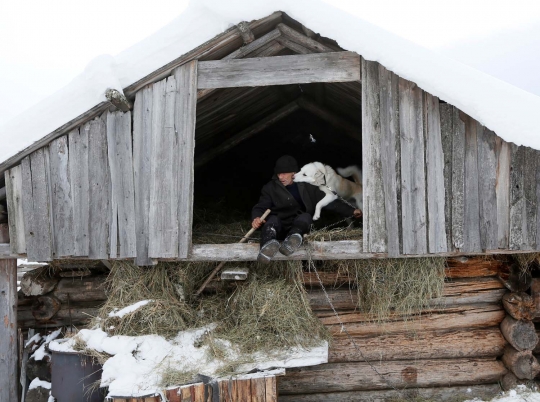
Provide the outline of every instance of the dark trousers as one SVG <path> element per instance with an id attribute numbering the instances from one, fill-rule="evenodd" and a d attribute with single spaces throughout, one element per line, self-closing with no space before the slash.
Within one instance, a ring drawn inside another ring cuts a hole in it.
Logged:
<path id="1" fill-rule="evenodd" d="M 280 219 L 277 215 L 271 215 L 266 218 L 266 223 L 262 226 L 261 241 L 261 246 L 273 239 L 282 240 L 287 236 L 294 233 L 298 233 L 302 235 L 308 233 L 312 222 L 312 216 L 307 213 L 301 213 L 293 218 L 285 220 Z"/>

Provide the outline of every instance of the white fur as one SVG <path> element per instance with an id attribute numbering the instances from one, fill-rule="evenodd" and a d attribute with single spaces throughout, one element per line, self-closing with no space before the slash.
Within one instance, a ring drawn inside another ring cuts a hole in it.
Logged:
<path id="1" fill-rule="evenodd" d="M 363 193 L 361 181 L 361 171 L 355 166 L 351 166 L 338 170 L 349 176 L 353 176 L 355 182 L 346 179 L 337 174 L 330 166 L 317 162 L 314 162 L 304 165 L 301 170 L 294 175 L 294 182 L 305 182 L 316 186 L 325 193 L 325 197 L 317 203 L 313 220 L 320 219 L 321 209 L 338 198 L 331 190 L 335 191 L 339 196 L 349 201 L 353 199 L 359 209 L 363 209 Z"/>

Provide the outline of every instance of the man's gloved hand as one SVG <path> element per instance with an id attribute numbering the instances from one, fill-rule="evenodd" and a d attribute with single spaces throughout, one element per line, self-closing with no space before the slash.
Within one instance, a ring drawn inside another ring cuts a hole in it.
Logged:
<path id="1" fill-rule="evenodd" d="M 359 209 L 355 209 L 353 212 L 353 214 L 354 218 L 358 219 L 362 217 L 363 214 L 361 210 Z"/>
<path id="2" fill-rule="evenodd" d="M 259 217 L 258 217 L 254 219 L 252 223 L 252 228 L 257 229 L 261 227 L 261 226 L 267 222 Z"/>

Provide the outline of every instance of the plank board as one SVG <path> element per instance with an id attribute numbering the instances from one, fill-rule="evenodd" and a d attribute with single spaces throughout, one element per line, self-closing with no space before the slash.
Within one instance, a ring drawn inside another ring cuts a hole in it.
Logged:
<path id="1" fill-rule="evenodd" d="M 22 198 L 23 192 L 22 173 L 21 166 L 19 165 L 5 172 L 5 177 L 7 193 L 7 203 L 11 253 L 16 254 L 26 254 L 26 247 Z"/>
<path id="2" fill-rule="evenodd" d="M 131 125 L 131 113 L 109 112 L 107 116 L 107 132 L 108 156 L 111 178 L 112 199 L 110 233 L 109 237 L 111 258 L 129 258 L 136 257 L 135 214 L 132 150 Z"/>
<path id="3" fill-rule="evenodd" d="M 524 168 L 523 172 L 524 186 L 525 214 L 524 230 L 528 236 L 524 240 L 524 245 L 523 249 L 532 250 L 537 250 L 537 230 L 536 226 L 537 218 L 537 197 L 536 193 L 537 187 L 536 177 L 537 163 L 537 151 L 529 147 L 525 147 Z"/>
<path id="4" fill-rule="evenodd" d="M 403 254 L 427 254 L 427 233 L 425 187 L 426 189 L 425 170 L 424 147 L 422 92 L 414 83 L 400 78 L 399 83 L 399 115 L 401 146 L 401 181 L 402 191 L 401 196 L 402 218 Z"/>
<path id="5" fill-rule="evenodd" d="M 381 156 L 381 122 L 386 130 L 389 124 L 387 107 L 383 124 L 380 113 L 381 106 L 380 101 L 380 93 L 387 90 L 379 87 L 379 63 L 362 59 L 362 76 L 363 80 L 362 91 L 362 118 L 363 166 L 364 186 L 363 190 L 364 222 L 364 251 L 371 252 L 387 252 L 387 236 L 385 210 L 385 197 L 383 185 L 383 174 Z"/>
<path id="6" fill-rule="evenodd" d="M 458 108 L 453 108 L 452 125 L 453 130 L 452 141 L 452 229 L 453 246 L 457 249 L 462 249 L 464 244 L 464 191 L 465 169 L 465 124 L 461 118 Z"/>
<path id="7" fill-rule="evenodd" d="M 48 168 L 45 158 L 45 149 L 41 148 L 22 160 L 21 164 L 22 170 L 22 179 L 23 207 L 26 247 L 27 245 L 27 256 L 30 261 L 49 261 L 53 259 L 50 215 L 50 204 L 49 191 L 47 179 L 47 172 Z"/>
<path id="8" fill-rule="evenodd" d="M 497 246 L 501 249 L 509 249 L 509 234 L 510 230 L 509 226 L 510 208 L 510 173 L 511 151 L 510 144 L 498 137 L 495 137 L 495 150 L 497 161 L 496 184 L 495 190 L 496 194 L 497 210 Z"/>
<path id="9" fill-rule="evenodd" d="M 197 72 L 198 66 L 197 61 L 192 61 L 176 69 L 174 75 L 177 85 L 175 122 L 178 138 L 177 166 L 178 172 L 178 242 L 179 246 L 178 257 L 183 258 L 187 257 L 191 249 L 193 210 L 194 164 L 195 130 L 197 91 Z"/>
<path id="10" fill-rule="evenodd" d="M 463 244 L 462 251 L 467 252 L 477 252 L 482 250 L 480 235 L 480 215 L 479 192 L 478 157 L 477 145 L 478 147 L 477 132 L 483 129 L 481 125 L 475 120 L 467 116 L 465 126 L 465 150 L 464 173 L 464 205 Z"/>
<path id="11" fill-rule="evenodd" d="M 88 160 L 93 162 L 88 164 L 89 194 L 89 225 L 88 229 L 89 245 L 88 255 L 90 259 L 107 259 L 109 252 L 109 225 L 111 204 L 110 199 L 111 195 L 106 123 L 105 114 L 91 121 L 88 136 Z"/>
<path id="12" fill-rule="evenodd" d="M 478 173 L 480 217 L 481 250 L 492 250 L 498 248 L 497 200 L 496 194 L 497 172 L 496 137 L 494 133 L 486 128 L 482 127 L 477 133 L 478 167 Z"/>
<path id="13" fill-rule="evenodd" d="M 179 167 L 176 163 L 178 159 L 178 147 L 175 129 L 175 106 L 177 86 L 174 76 L 153 85 L 153 103 L 151 151 L 150 196 L 149 225 L 149 258 L 174 258 L 178 256 L 178 178 L 177 173 Z"/>
<path id="14" fill-rule="evenodd" d="M 528 227 L 524 224 L 526 214 L 525 210 L 524 189 L 523 177 L 525 153 L 525 148 L 511 143 L 511 159 L 510 182 L 510 225 L 509 248 L 512 250 L 518 250 L 522 249 L 526 235 L 524 232 Z"/>
<path id="15" fill-rule="evenodd" d="M 17 316 L 17 259 L 9 259 L 7 260 L 0 260 L 0 316 L 2 320 L 2 325 L 0 325 L 0 401 L 18 401 L 18 375 Z"/>
<path id="16" fill-rule="evenodd" d="M 425 111 L 426 127 L 425 131 L 426 157 L 427 191 L 428 229 L 428 245 L 430 253 L 439 253 L 447 251 L 447 246 L 445 218 L 444 157 L 442 146 L 441 127 L 439 108 L 439 99 L 425 92 Z"/>
<path id="17" fill-rule="evenodd" d="M 447 104 L 440 104 L 439 108 L 442 147 L 444 159 L 444 168 L 443 172 L 444 178 L 445 200 L 445 206 L 444 210 L 445 216 L 445 229 L 447 244 L 447 251 L 451 251 L 455 250 L 452 239 L 452 202 L 453 198 L 452 193 L 452 148 L 454 131 L 453 133 L 453 122 L 454 106 Z"/>
<path id="18" fill-rule="evenodd" d="M 73 218 L 73 206 L 69 162 L 68 136 L 63 136 L 51 142 L 48 148 L 50 168 L 49 175 L 51 190 L 52 217 L 54 224 L 54 232 L 55 258 L 59 258 L 73 255 L 75 246 L 74 241 Z"/>
<path id="19" fill-rule="evenodd" d="M 134 175 L 135 203 L 137 255 L 136 261 L 137 265 L 142 266 L 152 265 L 152 259 L 148 257 L 149 237 L 150 186 L 151 180 L 152 127 L 153 111 L 153 94 L 152 85 L 138 91 L 136 95 L 133 112 L 133 153 Z"/>
<path id="20" fill-rule="evenodd" d="M 266 380 L 263 376 L 258 378 L 253 378 L 249 381 L 251 381 L 251 396 L 252 402 L 266 402 Z"/>
<path id="21" fill-rule="evenodd" d="M 322 82 L 341 82 L 358 81 L 360 77 L 360 56 L 353 52 L 332 52 L 326 53 L 285 56 L 277 56 L 270 58 L 258 58 L 223 60 L 201 61 L 198 67 L 198 89 L 211 88 L 281 85 Z"/>
<path id="22" fill-rule="evenodd" d="M 72 194 L 73 212 L 73 231 L 74 245 L 73 256 L 88 256 L 89 252 L 89 162 L 88 158 L 89 134 L 92 123 L 88 122 L 78 129 L 71 131 L 68 136 L 69 142 L 69 168 Z"/>

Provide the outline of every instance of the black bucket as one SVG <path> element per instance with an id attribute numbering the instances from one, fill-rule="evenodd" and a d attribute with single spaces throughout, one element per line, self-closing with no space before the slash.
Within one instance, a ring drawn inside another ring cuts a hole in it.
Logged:
<path id="1" fill-rule="evenodd" d="M 105 397 L 103 389 L 92 386 L 96 381 L 101 380 L 102 368 L 101 364 L 96 364 L 91 357 L 75 353 L 61 352 L 52 351 L 52 372 L 51 391 L 57 402 L 103 402 Z"/>

